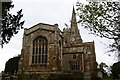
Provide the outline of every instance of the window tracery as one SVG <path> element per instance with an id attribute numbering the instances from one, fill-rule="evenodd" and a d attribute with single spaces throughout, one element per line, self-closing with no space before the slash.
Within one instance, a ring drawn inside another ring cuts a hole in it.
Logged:
<path id="1" fill-rule="evenodd" d="M 32 59 L 32 64 L 47 64 L 48 60 L 48 42 L 46 38 L 44 37 L 41 36 L 37 37 L 37 38 L 33 40 L 33 46 Z"/>

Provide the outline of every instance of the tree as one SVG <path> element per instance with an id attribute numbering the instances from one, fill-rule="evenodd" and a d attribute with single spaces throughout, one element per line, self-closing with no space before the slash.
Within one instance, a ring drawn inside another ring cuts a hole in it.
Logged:
<path id="1" fill-rule="evenodd" d="M 19 59 L 20 61 L 20 55 L 17 56 L 12 58 L 11 58 L 7 61 L 5 65 L 5 69 L 4 72 L 7 73 L 11 73 L 12 74 L 17 73 L 18 69 Z"/>
<path id="2" fill-rule="evenodd" d="M 112 48 L 111 49 L 110 52 L 115 51 L 119 53 L 120 51 L 120 3 L 118 2 L 88 2 L 90 3 L 85 5 L 79 2 L 77 2 L 77 13 L 79 17 L 79 19 L 78 23 L 82 24 L 82 25 L 90 31 L 90 33 L 101 37 L 101 38 L 103 37 L 114 40 L 114 43 L 108 45 Z M 119 59 L 120 55 L 120 53 L 118 56 Z"/>
<path id="3" fill-rule="evenodd" d="M 120 62 L 117 62 L 113 64 L 111 68 L 112 70 L 111 71 L 114 79 L 120 79 Z"/>
<path id="4" fill-rule="evenodd" d="M 21 21 L 22 16 L 23 18 L 22 9 L 18 11 L 16 15 L 14 15 L 10 13 L 10 9 L 11 9 L 15 6 L 11 4 L 13 3 L 11 2 L 2 2 L 2 27 L 0 35 L 1 35 L 1 44 L 3 47 L 3 44 L 8 43 L 10 40 L 14 35 L 15 34 L 17 34 L 21 28 L 22 29 L 24 28 L 22 27 L 24 23 L 24 21 Z"/>
<path id="5" fill-rule="evenodd" d="M 100 71 L 102 72 L 103 78 L 107 78 L 109 76 L 107 75 L 111 73 L 111 68 L 107 65 L 106 64 L 106 63 L 101 62 L 99 65 Z"/>

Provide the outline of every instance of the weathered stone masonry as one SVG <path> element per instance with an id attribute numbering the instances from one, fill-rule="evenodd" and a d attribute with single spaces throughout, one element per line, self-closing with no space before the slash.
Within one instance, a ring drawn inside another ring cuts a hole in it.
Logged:
<path id="1" fill-rule="evenodd" d="M 95 51 L 94 42 L 83 42 L 83 41 L 79 32 L 80 32 L 77 25 L 76 18 L 76 14 L 74 8 L 73 9 L 70 28 L 64 28 L 63 31 L 60 30 L 58 24 L 53 25 L 42 23 L 40 23 L 30 28 L 24 30 L 23 41 L 21 53 L 21 58 L 19 64 L 19 73 L 30 74 L 38 74 L 45 75 L 43 74 L 47 72 L 47 75 L 51 74 L 49 73 L 60 72 L 83 72 L 81 73 L 89 72 L 93 72 L 95 71 L 97 67 Z"/>

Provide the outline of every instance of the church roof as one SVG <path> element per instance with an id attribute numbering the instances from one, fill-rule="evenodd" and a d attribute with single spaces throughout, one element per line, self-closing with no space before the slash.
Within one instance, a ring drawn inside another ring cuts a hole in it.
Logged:
<path id="1" fill-rule="evenodd" d="M 40 25 L 44 25 L 52 27 L 54 27 L 54 25 L 55 25 L 59 25 L 57 24 L 52 25 L 52 24 L 43 23 L 39 23 L 29 28 L 26 29 L 30 29 Z"/>
<path id="2" fill-rule="evenodd" d="M 56 29 L 57 27 L 58 29 L 58 24 L 50 25 L 52 24 L 41 23 L 39 23 L 29 28 L 25 28 L 24 30 L 26 35 L 27 34 L 28 34 L 40 29 L 43 29 L 51 31 L 55 31 Z"/>

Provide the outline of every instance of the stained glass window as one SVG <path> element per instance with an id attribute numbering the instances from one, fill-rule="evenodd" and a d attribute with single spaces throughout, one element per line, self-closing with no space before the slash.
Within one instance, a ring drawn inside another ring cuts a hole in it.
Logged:
<path id="1" fill-rule="evenodd" d="M 46 38 L 41 36 L 37 37 L 37 38 L 33 40 L 33 46 L 32 59 L 32 64 L 47 64 L 48 60 L 48 57 L 47 59 L 48 55 L 48 50 L 47 52 L 48 48 L 47 50 L 48 46 L 48 42 Z"/>

